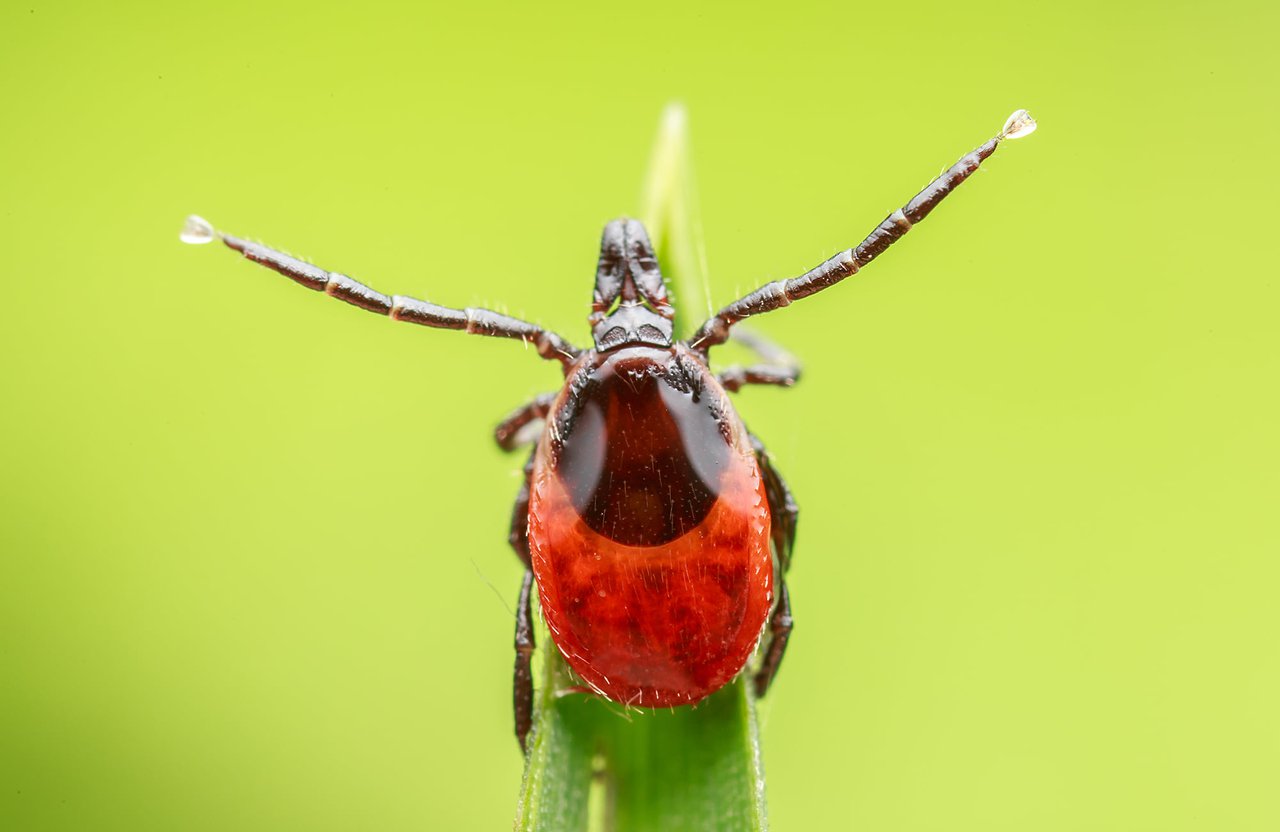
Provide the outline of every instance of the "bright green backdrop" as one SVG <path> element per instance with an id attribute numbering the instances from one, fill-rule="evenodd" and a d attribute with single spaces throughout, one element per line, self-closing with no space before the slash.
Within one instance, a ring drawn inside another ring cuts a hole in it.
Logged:
<path id="1" fill-rule="evenodd" d="M 915 233 L 856 280 L 760 323 L 807 362 L 800 387 L 741 394 L 744 417 L 770 443 L 804 507 L 792 588 L 798 624 L 790 656 L 762 713 L 772 821 L 777 830 L 1273 830 L 1280 827 L 1280 633 L 1277 507 L 1280 289 L 1272 244 L 1278 112 L 1273 3 L 688 5 L 460 6 L 25 3 L 0 10 L 0 246 L 4 264 L 0 460 L 0 828 L 18 830 L 497 830 L 510 824 L 521 770 L 509 718 L 512 615 L 520 568 L 504 542 L 519 461 L 494 449 L 489 426 L 558 373 L 516 345 L 392 324 L 304 291 L 225 252 L 180 246 L 175 233 L 189 211 L 375 283 L 449 304 L 496 304 L 582 339 L 598 232 L 609 217 L 638 210 L 639 183 L 661 105 L 677 97 L 689 105 L 715 300 L 803 270 L 860 237 L 945 165 L 992 134 L 1017 106 L 1041 119 L 1036 136 L 1008 147 Z"/>

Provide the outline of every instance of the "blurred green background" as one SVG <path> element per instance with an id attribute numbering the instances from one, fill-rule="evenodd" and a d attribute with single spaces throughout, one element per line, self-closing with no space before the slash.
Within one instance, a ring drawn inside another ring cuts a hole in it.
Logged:
<path id="1" fill-rule="evenodd" d="M 593 5 L 42 4 L 29 0 L 0 10 L 0 250 L 4 251 L 3 402 L 0 418 L 0 828 L 18 830 L 493 830 L 510 824 L 521 770 L 510 717 L 511 611 L 521 572 L 504 539 L 521 460 L 498 453 L 488 431 L 511 407 L 556 384 L 557 370 L 513 344 L 393 324 L 307 292 L 224 251 L 179 245 L 176 231 L 190 211 L 393 291 L 456 305 L 493 305 L 541 321 L 582 343 L 599 231 L 608 218 L 633 211 L 660 110 L 672 98 L 688 104 L 714 298 L 719 304 L 764 281 L 799 273 L 852 242 L 1021 106 L 1040 118 L 1040 132 L 1001 151 L 927 223 L 856 280 L 759 323 L 807 363 L 797 389 L 744 391 L 740 411 L 773 450 L 804 509 L 791 584 L 798 628 L 778 685 L 762 709 L 771 816 L 776 830 L 1273 830 L 1280 827 L 1280 679 L 1277 271 L 1269 249 L 1278 126 L 1275 5 L 1260 3 Z"/>

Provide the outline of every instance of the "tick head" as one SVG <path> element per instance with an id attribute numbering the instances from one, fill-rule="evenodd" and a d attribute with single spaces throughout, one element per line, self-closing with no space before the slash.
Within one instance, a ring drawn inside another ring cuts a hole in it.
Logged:
<path id="1" fill-rule="evenodd" d="M 671 305 L 652 245 L 642 223 L 633 219 L 622 218 L 607 223 L 602 236 L 591 314 L 589 318 L 597 351 L 608 351 L 625 345 L 644 344 L 667 348 L 672 342 L 674 309 Z"/>

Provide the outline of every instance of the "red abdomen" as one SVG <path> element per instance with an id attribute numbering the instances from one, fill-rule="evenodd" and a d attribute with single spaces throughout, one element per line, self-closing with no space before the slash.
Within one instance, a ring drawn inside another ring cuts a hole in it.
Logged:
<path id="1" fill-rule="evenodd" d="M 756 645 L 772 603 L 773 571 L 769 541 L 770 516 L 759 469 L 745 430 L 722 390 L 700 361 L 682 349 L 630 348 L 592 357 L 574 372 L 552 413 L 534 461 L 528 538 L 544 617 L 558 650 L 587 685 L 614 701 L 654 707 L 697 702 L 733 679 L 746 663 Z"/>

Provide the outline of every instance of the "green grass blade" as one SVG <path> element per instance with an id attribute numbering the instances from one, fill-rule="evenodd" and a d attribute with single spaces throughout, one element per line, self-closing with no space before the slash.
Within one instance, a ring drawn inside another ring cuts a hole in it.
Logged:
<path id="1" fill-rule="evenodd" d="M 762 832 L 767 829 L 764 783 L 755 706 L 749 686 L 741 678 L 696 706 L 654 711 L 629 709 L 583 693 L 564 694 L 575 682 L 544 631 L 539 642 L 544 660 L 543 684 L 537 698 L 535 726 L 517 813 L 516 830 L 527 832 Z M 644 189 L 642 217 L 651 236 L 678 309 L 676 332 L 684 336 L 699 322 L 697 311 L 710 307 L 706 266 L 689 155 L 687 121 L 682 106 L 670 105 L 664 113 Z"/>
<path id="2" fill-rule="evenodd" d="M 616 718 L 600 724 L 605 763 L 605 806 L 611 810 L 613 825 L 603 827 L 624 832 L 648 832 L 652 830 L 696 830 L 700 832 L 741 832 L 767 829 L 763 777 L 754 707 L 747 685 L 740 679 L 695 707 L 635 714 L 629 723 Z"/>
<path id="3" fill-rule="evenodd" d="M 583 832 L 587 829 L 589 796 L 593 782 L 594 759 L 598 745 L 595 714 L 573 706 L 573 700 L 584 698 L 580 695 L 559 697 L 556 693 L 571 684 L 568 670 L 544 629 L 540 634 L 544 664 L 543 684 L 537 695 L 534 727 L 522 785 L 515 827 L 519 832 Z"/>

